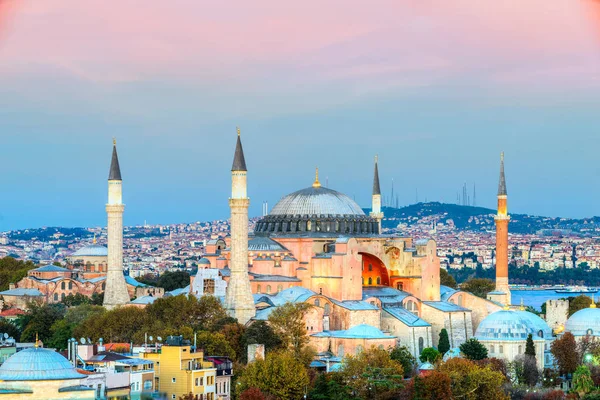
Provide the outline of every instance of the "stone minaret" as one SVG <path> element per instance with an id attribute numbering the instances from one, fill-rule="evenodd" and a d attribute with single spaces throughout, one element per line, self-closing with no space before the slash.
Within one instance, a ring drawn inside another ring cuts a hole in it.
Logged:
<path id="1" fill-rule="evenodd" d="M 372 210 L 370 216 L 378 221 L 378 233 L 381 233 L 381 222 L 383 217 L 383 213 L 381 210 L 381 195 L 379 178 L 378 167 L 378 158 L 376 155 L 375 159 L 374 176 L 372 198 Z"/>
<path id="2" fill-rule="evenodd" d="M 116 141 L 113 140 L 113 150 L 108 182 L 108 201 L 106 208 L 108 220 L 107 225 L 108 247 L 108 267 L 103 305 L 109 309 L 128 303 L 130 301 L 123 272 L 123 217 L 124 205 L 122 202 L 122 182 L 116 147 Z"/>
<path id="3" fill-rule="evenodd" d="M 255 316 L 255 307 L 248 274 L 248 215 L 249 199 L 247 195 L 247 170 L 240 135 L 240 131 L 238 127 L 238 136 L 232 168 L 232 193 L 229 203 L 231 211 L 231 248 L 230 267 L 231 273 L 226 293 L 225 308 L 230 316 L 237 319 L 239 323 L 245 324 Z"/>
<path id="4" fill-rule="evenodd" d="M 511 305 L 511 293 L 509 288 L 508 271 L 508 226 L 510 218 L 507 211 L 507 195 L 504 168 L 504 153 L 501 153 L 500 175 L 498 191 L 498 209 L 495 217 L 496 229 L 496 286 L 495 291 L 489 294 L 488 298 L 502 304 Z"/>

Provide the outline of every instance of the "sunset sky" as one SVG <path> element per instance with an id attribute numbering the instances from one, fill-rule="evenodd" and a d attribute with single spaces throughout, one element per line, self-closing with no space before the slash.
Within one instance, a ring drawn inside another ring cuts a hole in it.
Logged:
<path id="1" fill-rule="evenodd" d="M 600 0 L 410 1 L 277 1 L 119 0 L 0 0 L 0 142 L 2 166 L 0 200 L 0 230 L 45 226 L 99 226 L 105 224 L 106 187 L 113 135 L 117 138 L 126 207 L 124 224 L 185 222 L 227 218 L 231 166 L 237 125 L 241 127 L 248 168 L 252 215 L 259 215 L 264 199 L 272 206 L 281 196 L 312 184 L 316 165 L 331 188 L 353 196 L 362 207 L 370 206 L 373 156 L 379 154 L 382 189 L 388 195 L 392 178 L 402 206 L 419 200 L 454 202 L 463 183 L 476 184 L 478 205 L 494 207 L 498 176 L 499 152 L 505 151 L 510 212 L 573 217 L 600 216 Z"/>

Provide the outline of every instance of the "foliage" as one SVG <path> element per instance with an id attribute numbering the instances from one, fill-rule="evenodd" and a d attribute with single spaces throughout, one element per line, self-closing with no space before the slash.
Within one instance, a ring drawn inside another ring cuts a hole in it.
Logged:
<path id="1" fill-rule="evenodd" d="M 533 356 L 534 357 L 536 356 L 536 352 L 535 347 L 532 336 L 532 334 L 528 334 L 527 341 L 526 339 L 525 355 Z"/>
<path id="2" fill-rule="evenodd" d="M 153 286 L 164 288 L 165 291 L 170 291 L 188 286 L 190 283 L 190 276 L 188 272 L 184 271 L 167 271 L 158 277 L 154 277 L 150 275 L 146 275 L 142 277 L 137 279 L 138 282 Z"/>
<path id="3" fill-rule="evenodd" d="M 542 377 L 542 386 L 544 387 L 551 388 L 559 386 L 562 382 L 559 373 L 556 369 L 550 368 L 546 368 L 543 370 Z"/>
<path id="4" fill-rule="evenodd" d="M 424 348 L 421 353 L 419 357 L 420 361 L 423 363 L 427 362 L 432 363 L 434 363 L 441 359 L 442 355 L 439 351 L 432 347 L 428 347 L 430 348 Z"/>
<path id="5" fill-rule="evenodd" d="M 0 291 L 8 290 L 10 283 L 15 283 L 17 282 L 26 276 L 28 271 L 37 267 L 33 262 L 17 260 L 12 257 L 4 257 L 0 259 Z"/>
<path id="6" fill-rule="evenodd" d="M 264 360 L 257 360 L 247 366 L 241 377 L 237 380 L 236 391 L 240 394 L 251 388 L 257 388 L 266 394 L 271 395 L 278 399 L 285 400 L 293 400 L 300 399 L 303 394 L 305 389 L 309 382 L 308 374 L 306 368 L 295 358 L 294 354 L 288 351 L 282 351 L 268 353 Z"/>
<path id="7" fill-rule="evenodd" d="M 73 325 L 69 324 L 65 319 L 60 319 L 53 323 L 50 329 L 52 335 L 48 341 L 45 344 L 46 347 L 54 348 L 60 351 L 66 349 L 68 341 L 73 335 Z"/>
<path id="8" fill-rule="evenodd" d="M 299 355 L 301 350 L 309 341 L 304 320 L 304 314 L 313 306 L 307 303 L 287 303 L 282 306 L 276 308 L 270 315 L 268 320 L 275 333 L 281 338 L 283 347 L 292 349 L 296 355 Z"/>
<path id="9" fill-rule="evenodd" d="M 584 295 L 580 295 L 576 297 L 569 297 L 569 308 L 568 313 L 569 317 L 578 311 L 589 307 L 593 300 L 589 297 Z"/>
<path id="10" fill-rule="evenodd" d="M 495 283 L 491 279 L 483 278 L 472 278 L 461 284 L 461 290 L 469 292 L 477 296 L 482 298 L 486 298 L 487 294 L 495 289 Z"/>
<path id="11" fill-rule="evenodd" d="M 473 361 L 480 367 L 488 367 L 493 371 L 500 372 L 504 376 L 506 381 L 510 380 L 508 372 L 509 368 L 505 360 L 493 357 L 490 358 L 485 358 L 481 360 L 477 360 Z"/>
<path id="12" fill-rule="evenodd" d="M 341 374 L 337 373 L 330 373 L 326 374 L 320 374 L 315 381 L 314 385 L 308 395 L 309 400 L 346 400 L 351 397 L 349 388 L 343 384 Z"/>
<path id="13" fill-rule="evenodd" d="M 259 389 L 255 387 L 251 387 L 242 392 L 239 397 L 239 400 L 267 400 L 267 396 Z"/>
<path id="14" fill-rule="evenodd" d="M 281 347 L 282 341 L 277 334 L 276 334 L 271 326 L 264 321 L 255 321 L 248 327 L 245 330 L 242 337 L 242 345 L 243 349 L 247 349 L 248 344 L 264 344 L 266 353 Z M 248 356 L 245 351 L 241 356 L 241 360 L 245 362 Z"/>
<path id="15" fill-rule="evenodd" d="M 448 333 L 446 329 L 442 328 L 439 335 L 438 350 L 441 354 L 443 356 L 450 348 L 450 343 Z"/>
<path id="16" fill-rule="evenodd" d="M 405 346 L 397 346 L 391 350 L 390 354 L 390 358 L 398 362 L 402 365 L 404 372 L 404 377 L 407 378 L 411 376 L 414 372 L 416 364 L 416 358 L 411 354 L 409 349 Z"/>
<path id="17" fill-rule="evenodd" d="M 582 398 L 586 394 L 590 392 L 594 387 L 594 383 L 591 377 L 590 371 L 588 367 L 583 365 L 577 367 L 576 371 L 574 372 L 572 382 L 572 386 L 573 390 L 577 392 Z"/>
<path id="18" fill-rule="evenodd" d="M 453 398 L 468 400 L 477 400 L 481 399 L 492 400 L 507 400 L 508 398 L 501 388 L 505 380 L 504 376 L 499 371 L 494 371 L 488 367 L 480 367 L 475 362 L 461 358 L 452 358 L 438 366 L 438 371 L 447 374 L 450 378 Z"/>
<path id="19" fill-rule="evenodd" d="M 199 349 L 203 349 L 205 354 L 215 356 L 226 356 L 232 359 L 236 359 L 236 353 L 225 336 L 221 333 L 204 331 L 197 332 L 196 338 L 197 342 L 197 346 Z"/>
<path id="20" fill-rule="evenodd" d="M 106 312 L 105 308 L 98 305 L 84 304 L 82 305 L 68 308 L 65 315 L 65 319 L 69 324 L 76 325 L 83 323 L 86 319 L 100 316 Z"/>
<path id="21" fill-rule="evenodd" d="M 20 340 L 23 342 L 34 342 L 37 333 L 40 339 L 44 344 L 51 338 L 53 334 L 51 330 L 52 325 L 58 320 L 62 319 L 65 315 L 66 309 L 63 304 L 40 304 L 33 302 L 28 304 L 28 311 L 17 319 L 17 323 L 22 332 Z"/>
<path id="22" fill-rule="evenodd" d="M 403 387 L 403 378 L 404 372 L 402 366 L 398 361 L 392 360 L 388 351 L 372 347 L 371 349 L 367 349 L 354 356 L 350 355 L 344 357 L 343 363 L 344 367 L 341 373 L 343 381 L 350 389 L 356 398 L 365 399 L 392 398 L 390 396 L 397 396 Z"/>
<path id="23" fill-rule="evenodd" d="M 88 337 L 95 341 L 102 337 L 105 342 L 126 342 L 134 341 L 138 343 L 143 342 L 144 326 L 146 322 L 146 310 L 131 306 L 125 306 L 116 308 L 99 315 L 93 315 L 89 317 L 74 329 L 74 337 Z"/>
<path id="24" fill-rule="evenodd" d="M 459 346 L 461 351 L 465 356 L 465 357 L 471 360 L 481 360 L 487 358 L 488 354 L 487 348 L 482 344 L 475 338 L 471 338 Z"/>
<path id="25" fill-rule="evenodd" d="M 239 360 L 243 354 L 247 352 L 247 347 L 245 347 L 243 341 L 243 337 L 245 333 L 245 327 L 236 322 L 230 324 L 224 325 L 219 331 L 224 337 L 233 351 L 236 355 L 235 359 Z"/>
<path id="26" fill-rule="evenodd" d="M 401 398 L 420 400 L 427 400 L 448 399 L 452 398 L 451 379 L 447 374 L 437 371 L 433 371 L 423 377 L 417 376 L 413 379 L 402 393 Z"/>
<path id="27" fill-rule="evenodd" d="M 569 332 L 565 332 L 562 337 L 554 341 L 551 346 L 551 351 L 558 365 L 561 375 L 572 373 L 574 372 L 579 364 L 578 359 L 577 344 L 573 335 Z"/>
<path id="28" fill-rule="evenodd" d="M 540 376 L 536 361 L 535 356 L 527 355 L 521 355 L 516 357 L 512 364 L 512 368 L 514 372 L 514 380 L 520 384 L 529 386 L 531 387 L 536 385 L 539 380 L 539 376 Z"/>
<path id="29" fill-rule="evenodd" d="M 457 288 L 457 283 L 455 279 L 448 273 L 446 269 L 440 268 L 440 285 L 448 286 L 449 287 L 455 289 Z"/>
<path id="30" fill-rule="evenodd" d="M 9 335 L 7 336 L 14 338 L 15 340 L 19 340 L 21 335 L 21 332 L 16 324 L 8 320 L 4 319 L 0 319 L 0 333 L 5 333 Z"/>
<path id="31" fill-rule="evenodd" d="M 182 295 L 177 296 L 165 297 L 156 300 L 145 308 L 148 318 L 149 324 L 146 328 L 156 330 L 155 335 L 159 334 L 158 330 L 163 329 L 177 331 L 187 327 L 194 331 L 214 331 L 217 323 L 228 316 L 226 312 L 217 298 L 213 296 L 203 296 L 199 299 L 194 296 Z M 168 336 L 164 334 L 161 336 Z"/>

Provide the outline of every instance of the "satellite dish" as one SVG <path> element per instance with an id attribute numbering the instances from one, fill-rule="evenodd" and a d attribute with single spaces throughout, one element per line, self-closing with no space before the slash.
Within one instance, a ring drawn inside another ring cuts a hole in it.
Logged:
<path id="1" fill-rule="evenodd" d="M 8 339 L 9 337 L 8 333 L 4 333 L 3 335 L 5 339 Z"/>
<path id="2" fill-rule="evenodd" d="M 89 337 L 87 339 L 87 343 L 90 344 L 92 344 L 93 343 Z"/>
<path id="3" fill-rule="evenodd" d="M 84 337 L 82 337 L 80 338 L 80 342 L 83 346 L 84 345 L 86 341 Z"/>
<path id="4" fill-rule="evenodd" d="M 149 336 L 149 340 L 152 341 L 153 341 L 153 336 Z"/>
<path id="5" fill-rule="evenodd" d="M 162 337 L 160 336 L 158 336 L 157 339 L 158 341 L 162 341 Z"/>

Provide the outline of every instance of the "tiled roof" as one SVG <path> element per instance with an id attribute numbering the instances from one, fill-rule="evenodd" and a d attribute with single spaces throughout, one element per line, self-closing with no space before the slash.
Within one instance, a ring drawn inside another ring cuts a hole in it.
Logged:
<path id="1" fill-rule="evenodd" d="M 17 288 L 13 289 L 11 289 L 1 292 L 0 291 L 0 295 L 7 296 L 29 296 L 34 297 L 39 296 L 43 296 L 41 292 L 37 289 Z"/>
<path id="2" fill-rule="evenodd" d="M 401 307 L 384 307 L 383 310 L 403 323 L 408 326 L 413 327 L 426 327 L 431 325 L 411 312 Z"/>
<path id="3" fill-rule="evenodd" d="M 335 338 L 358 339 L 392 339 L 396 336 L 391 336 L 384 333 L 379 329 L 367 324 L 362 324 L 351 328 L 347 330 L 333 331 L 329 331 L 319 332 L 310 336 L 317 337 L 331 337 Z"/>

